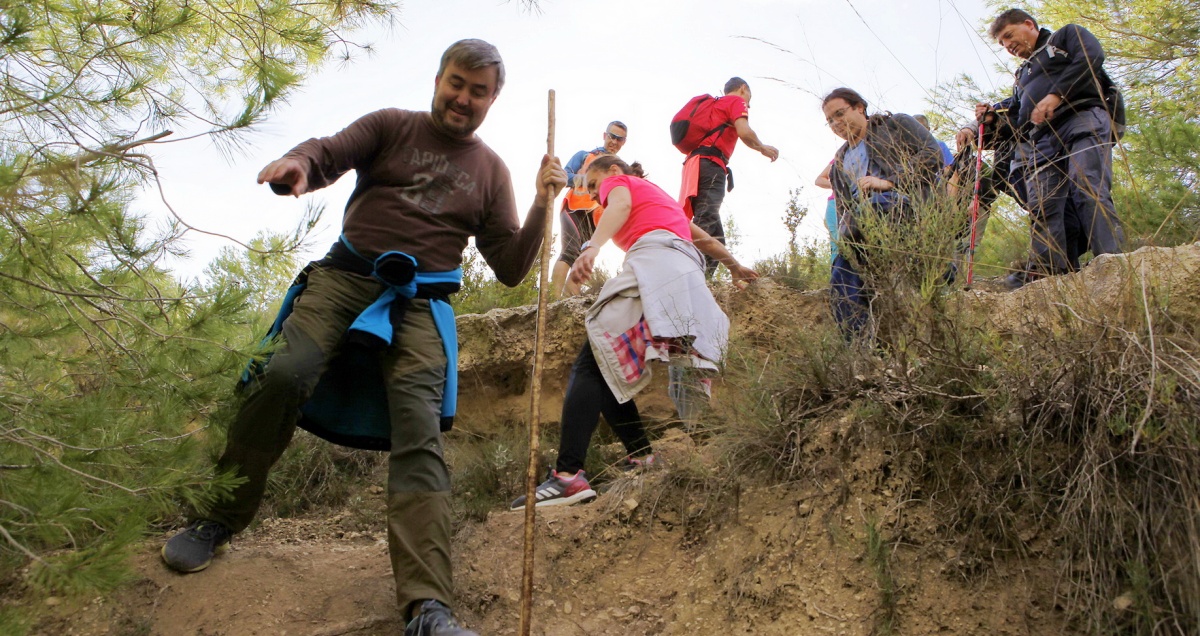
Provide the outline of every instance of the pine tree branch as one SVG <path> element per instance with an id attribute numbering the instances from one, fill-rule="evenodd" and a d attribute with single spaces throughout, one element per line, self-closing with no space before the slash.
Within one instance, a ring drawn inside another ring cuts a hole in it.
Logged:
<path id="1" fill-rule="evenodd" d="M 215 346 L 229 353 L 236 353 L 240 351 L 236 348 L 231 347 L 223 343 L 208 339 L 165 333 L 155 328 L 130 312 L 123 312 L 120 316 L 114 312 L 98 306 L 86 298 L 82 300 L 98 312 L 110 316 L 109 320 L 128 326 L 133 326 L 133 323 L 143 328 L 151 335 L 163 341 L 170 340 L 177 340 L 200 343 Z M 100 326 L 101 320 L 96 319 L 79 310 L 78 306 L 76 306 L 77 311 L 112 339 L 114 343 L 124 349 L 109 333 Z"/>
<path id="2" fill-rule="evenodd" d="M 74 157 L 51 163 L 43 167 L 33 169 L 23 175 L 27 178 L 35 178 L 42 177 L 59 172 L 63 166 L 72 165 L 77 169 L 93 161 L 104 158 L 126 159 L 125 153 L 132 148 L 154 142 L 174 133 L 170 129 L 148 137 L 120 144 L 113 144 L 96 149 L 88 149 L 85 143 L 71 135 L 72 142 L 83 151 Z M 59 127 L 66 129 L 70 128 L 65 121 L 58 121 Z"/>
<path id="3" fill-rule="evenodd" d="M 1177 48 L 1186 51 L 1191 51 L 1196 45 L 1196 41 L 1186 40 L 1174 40 L 1166 39 L 1145 31 L 1136 32 L 1118 28 L 1107 21 L 1089 15 L 1081 15 L 1080 17 L 1100 25 L 1109 32 L 1131 39 L 1138 39 L 1145 40 L 1159 44 L 1170 49 Z M 1166 61 L 1178 58 L 1174 56 L 1167 58 L 1157 58 Z"/>
<path id="4" fill-rule="evenodd" d="M 155 283 L 145 277 L 141 268 L 135 263 L 121 255 L 121 251 L 117 247 L 113 245 L 110 237 L 106 236 L 104 238 L 105 243 L 109 248 L 109 254 L 133 273 L 154 292 L 152 299 L 161 299 L 163 295 L 162 292 Z M 162 307 L 161 303 L 157 303 L 161 313 L 165 319 L 166 314 Z M 161 251 L 162 248 L 157 248 L 156 251 Z"/>
<path id="5" fill-rule="evenodd" d="M 140 373 L 144 375 L 146 373 L 146 369 L 136 353 L 128 348 L 123 342 L 111 333 L 97 320 L 89 315 L 71 299 L 58 299 L 64 306 L 68 304 L 73 308 L 77 314 L 87 320 L 116 347 L 124 353 L 133 365 L 135 365 Z"/>
<path id="6" fill-rule="evenodd" d="M 7 530 L 3 525 L 0 525 L 0 537 L 2 537 L 12 546 L 31 560 L 40 563 L 44 562 L 41 558 L 32 552 L 22 544 L 17 541 Z"/>
<path id="7" fill-rule="evenodd" d="M 26 517 L 35 517 L 33 511 L 26 507 L 7 500 L 0 499 L 0 503 L 16 510 Z M 15 522 L 15 525 L 21 526 L 28 525 L 19 522 Z"/>
<path id="8" fill-rule="evenodd" d="M 118 302 L 145 302 L 156 303 L 164 301 L 179 301 L 203 299 L 207 296 L 195 296 L 191 295 L 167 298 L 163 297 L 143 298 L 138 298 L 126 296 L 112 296 L 98 293 L 76 292 L 53 288 L 27 279 L 0 271 L 0 277 L 7 278 L 44 291 L 58 295 L 85 298 L 92 298 Z"/>
<path id="9" fill-rule="evenodd" d="M 209 427 L 205 426 L 195 430 L 175 436 L 152 438 L 136 444 L 129 444 L 120 446 L 102 447 L 83 447 L 71 445 L 54 438 L 34 432 L 25 427 L 20 427 L 4 432 L 9 435 L 22 433 L 61 448 L 86 453 L 91 453 L 139 448 L 156 442 L 173 441 L 189 437 Z M 1 469 L 9 466 L 0 465 Z M 30 465 L 20 467 L 34 467 Z"/>
<path id="10" fill-rule="evenodd" d="M 186 296 L 175 298 L 136 298 L 121 296 L 116 297 L 84 292 L 72 292 L 53 288 L 16 276 L 0 272 L 0 277 L 8 278 L 57 295 L 85 299 L 98 299 L 119 302 L 146 302 L 177 301 L 206 298 L 204 296 Z M 149 331 L 155 336 L 161 339 L 179 339 L 192 342 L 214 345 L 227 352 L 233 353 L 240 350 L 220 342 L 208 339 L 166 334 L 155 329 L 143 321 L 129 314 L 124 315 Z M 78 314 L 85 317 L 105 335 L 116 346 L 132 357 L 132 353 L 104 328 L 100 326 L 97 320 L 88 316 L 80 307 L 71 303 Z M 110 311 L 104 310 L 89 302 L 90 306 L 109 315 L 114 319 L 128 324 L 128 320 L 120 318 Z M 274 253 L 273 251 L 251 250 L 264 254 Z"/>
<path id="11" fill-rule="evenodd" d="M 14 443 L 18 444 L 36 452 L 48 458 L 55 464 L 61 468 L 85 480 L 94 482 L 106 485 L 132 495 L 139 495 L 145 492 L 156 490 L 153 488 L 141 488 L 133 489 L 79 470 L 65 464 L 51 453 L 35 445 L 24 441 L 20 439 L 13 439 Z"/>
<path id="12" fill-rule="evenodd" d="M 71 254 L 65 253 L 66 258 L 75 264 L 79 271 L 95 285 L 114 296 L 122 296 L 113 288 L 105 284 L 96 278 L 91 272 L 87 270 L 86 266 Z M 157 298 L 153 297 L 146 300 L 157 300 Z M 157 296 L 161 296 L 160 292 Z M 155 289 L 156 293 L 159 290 Z"/>
<path id="13" fill-rule="evenodd" d="M 136 147 L 151 143 L 170 135 L 174 133 L 171 129 L 147 137 L 122 144 L 115 144 L 95 150 L 88 150 L 76 159 L 77 164 L 104 157 L 115 158 L 123 158 L 128 151 Z"/>
<path id="14" fill-rule="evenodd" d="M 243 248 L 250 252 L 263 255 L 269 255 L 281 252 L 278 250 L 261 250 L 225 234 L 204 230 L 191 225 L 183 219 L 168 201 L 163 187 L 156 169 L 152 174 L 160 196 L 160 199 L 173 217 L 182 225 L 190 231 L 227 240 Z M 285 251 L 290 251 L 295 249 L 299 246 L 296 244 L 287 247 Z"/>

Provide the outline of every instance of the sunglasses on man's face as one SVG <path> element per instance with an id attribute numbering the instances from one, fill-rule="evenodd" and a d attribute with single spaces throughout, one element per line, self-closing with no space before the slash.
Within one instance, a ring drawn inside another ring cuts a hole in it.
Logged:
<path id="1" fill-rule="evenodd" d="M 605 132 L 606 136 L 610 139 L 617 142 L 624 142 L 627 138 L 624 136 L 616 135 L 610 132 Z"/>

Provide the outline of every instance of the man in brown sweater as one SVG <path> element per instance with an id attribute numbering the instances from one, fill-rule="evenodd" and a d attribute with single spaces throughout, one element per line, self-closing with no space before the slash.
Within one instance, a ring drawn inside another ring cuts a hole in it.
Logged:
<path id="1" fill-rule="evenodd" d="M 248 527 L 262 499 L 269 470 L 290 442 L 305 405 L 371 309 L 381 304 L 387 328 L 375 358 L 387 398 L 383 437 L 374 448 L 389 449 L 387 522 L 390 553 L 400 608 L 411 618 L 405 635 L 469 636 L 452 618 L 450 476 L 442 455 L 441 432 L 448 419 L 444 403 L 454 404 L 455 350 L 452 312 L 447 326 L 445 297 L 457 289 L 463 252 L 470 236 L 498 279 L 511 287 L 519 284 L 532 266 L 540 246 L 547 205 L 566 184 L 566 174 L 556 158 L 544 157 L 536 180 L 537 194 L 523 226 L 519 223 L 510 176 L 505 164 L 475 133 L 505 83 L 504 66 L 496 47 L 479 40 L 462 40 L 443 53 L 430 113 L 388 109 L 365 115 L 334 136 L 306 141 L 260 171 L 258 181 L 295 197 L 331 184 L 349 170 L 356 170 L 357 183 L 344 212 L 342 237 L 326 257 L 307 269 L 307 284 L 280 327 L 279 344 L 263 371 L 248 381 L 245 399 L 229 431 L 226 449 L 216 468 L 246 479 L 228 498 L 193 516 L 191 525 L 168 541 L 161 554 L 169 566 L 184 573 L 200 571 L 228 546 L 230 536 Z"/>

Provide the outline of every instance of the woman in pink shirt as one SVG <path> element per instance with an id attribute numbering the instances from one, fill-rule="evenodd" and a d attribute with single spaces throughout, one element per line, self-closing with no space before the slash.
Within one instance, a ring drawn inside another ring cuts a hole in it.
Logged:
<path id="1" fill-rule="evenodd" d="M 590 241 L 584 244 L 570 272 L 570 280 L 580 282 L 590 279 L 598 250 L 610 240 L 627 253 L 621 272 L 606 282 L 585 320 L 589 336 L 572 368 L 562 411 L 560 446 L 555 468 L 536 490 L 536 505 L 565 505 L 595 499 L 596 493 L 591 489 L 583 469 L 587 451 L 601 413 L 628 453 L 622 467 L 628 469 L 650 465 L 654 457 L 633 396 L 650 382 L 649 360 L 669 361 L 673 365 L 715 370 L 728 340 L 728 320 L 711 295 L 705 279 L 703 253 L 727 266 L 738 285 L 758 277 L 756 272 L 739 264 L 722 244 L 691 222 L 675 199 L 643 177 L 638 163 L 631 167 L 613 155 L 594 159 L 585 176 L 585 185 L 605 210 Z M 524 495 L 512 503 L 513 510 L 525 507 Z"/>

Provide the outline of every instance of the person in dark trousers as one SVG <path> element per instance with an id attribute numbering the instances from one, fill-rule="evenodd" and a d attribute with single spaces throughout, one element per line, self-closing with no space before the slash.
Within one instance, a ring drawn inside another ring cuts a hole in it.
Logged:
<path id="1" fill-rule="evenodd" d="M 991 162 L 984 161 L 981 171 L 979 193 L 979 217 L 976 246 L 981 242 L 990 216 L 990 210 L 1001 194 L 1008 194 L 1021 209 L 1028 210 L 1024 194 L 1025 187 L 1023 170 L 1014 161 L 1016 150 L 1016 140 L 1007 118 L 1009 99 L 991 106 L 991 112 L 984 116 L 986 120 L 982 148 L 978 148 L 978 125 L 961 128 L 956 135 L 957 152 L 951 167 L 947 190 L 950 196 L 960 202 L 962 209 L 969 210 L 974 193 L 977 152 L 993 151 Z M 969 247 L 969 220 L 964 226 L 958 258 L 964 257 Z M 1023 280 L 1029 265 L 1021 263 L 1018 275 L 1014 276 L 1009 280 Z"/>
<path id="2" fill-rule="evenodd" d="M 570 505 L 596 498 L 583 469 L 587 452 L 601 413 L 628 452 L 621 468 L 632 469 L 652 465 L 654 457 L 633 396 L 650 382 L 649 362 L 654 359 L 698 369 L 716 369 L 728 340 L 728 320 L 712 296 L 703 273 L 703 253 L 726 265 L 737 282 L 757 278 L 757 273 L 740 265 L 726 249 L 690 220 L 675 200 L 642 176 L 638 163 L 629 166 L 613 155 L 596 159 L 586 173 L 586 186 L 606 209 L 599 225 L 572 268 L 571 277 L 578 282 L 590 278 L 598 251 L 610 240 L 627 254 L 620 273 L 607 281 L 585 319 L 589 336 L 572 368 L 563 405 L 559 454 L 548 479 L 535 489 L 536 506 Z M 523 495 L 510 504 L 512 509 L 525 508 L 527 498 Z"/>
<path id="3" fill-rule="evenodd" d="M 684 164 L 680 201 L 685 210 L 692 214 L 694 222 L 708 234 L 724 244 L 725 236 L 719 211 L 726 192 L 733 189 L 732 173 L 728 164 L 738 139 L 773 162 L 780 156 L 775 147 L 763 144 L 748 122 L 748 111 L 751 95 L 749 85 L 740 77 L 733 77 L 725 84 L 723 97 L 718 98 L 713 108 L 717 116 L 713 128 L 719 127 L 690 154 Z M 705 256 L 706 276 L 711 277 L 719 263 Z"/>
<path id="4" fill-rule="evenodd" d="M 977 119 L 996 128 L 997 141 L 1011 141 L 1015 147 L 1011 170 L 1023 184 L 1023 195 L 1031 220 L 1031 257 L 1027 270 L 1011 274 L 1006 281 L 1013 289 L 1034 278 L 1078 270 L 1080 256 L 1089 250 L 1095 255 L 1119 252 L 1124 234 L 1111 197 L 1113 129 L 1104 96 L 1110 81 L 1103 69 L 1104 51 L 1095 36 L 1081 26 L 1069 24 L 1054 32 L 1040 27 L 1027 11 L 1010 9 L 996 17 L 988 32 L 1008 52 L 1023 61 L 1016 71 L 1013 95 L 997 106 L 978 104 L 976 110 Z"/>
<path id="5" fill-rule="evenodd" d="M 561 237 L 560 253 L 552 272 L 552 288 L 557 296 L 573 296 L 580 292 L 581 286 L 567 280 L 567 273 L 579 254 L 580 246 L 590 239 L 595 229 L 597 212 L 602 212 L 601 206 L 588 194 L 582 181 L 587 168 L 596 157 L 618 154 L 627 140 L 628 128 L 622 121 L 611 121 L 603 135 L 603 145 L 589 151 L 580 149 L 565 165 L 569 186 L 560 215 Z"/>
<path id="6" fill-rule="evenodd" d="M 836 199 L 841 247 L 832 265 L 830 294 L 834 316 L 845 338 L 851 341 L 863 335 L 869 316 L 871 292 L 867 289 L 855 262 L 861 264 L 866 255 L 861 248 L 864 238 L 858 222 L 860 215 L 871 214 L 900 223 L 914 207 L 930 197 L 944 164 L 941 150 L 932 134 L 913 118 L 905 114 L 867 114 L 867 104 L 860 94 L 850 88 L 837 88 L 823 99 L 822 110 L 832 131 L 847 142 L 836 152 L 829 177 Z"/>
<path id="7" fill-rule="evenodd" d="M 194 514 L 190 527 L 171 538 L 161 551 L 166 564 L 182 573 L 203 570 L 254 517 L 264 494 L 269 472 L 292 438 L 302 409 L 333 359 L 350 348 L 348 333 L 375 308 L 380 310 L 392 341 L 382 340 L 373 358 L 386 391 L 385 434 L 390 427 L 387 518 L 388 544 L 400 608 L 410 620 L 405 636 L 472 636 L 452 619 L 450 475 L 441 450 L 446 402 L 454 401 L 453 314 L 439 310 L 461 276 L 462 254 L 471 236 L 500 281 L 513 287 L 521 282 L 538 254 L 547 205 L 567 183 L 558 160 L 545 155 L 537 177 L 537 193 L 523 227 L 518 218 L 509 171 L 500 158 L 475 134 L 506 80 L 503 62 L 495 46 L 480 40 L 461 40 L 444 51 L 436 77 L 431 113 L 388 109 L 367 114 L 333 136 L 307 140 L 261 170 L 257 181 L 298 196 L 330 185 L 349 170 L 357 171 L 357 184 L 343 215 L 343 236 L 326 257 L 307 268 L 307 284 L 282 326 L 280 342 L 260 376 L 251 380 L 216 468 L 246 480 L 228 498 Z"/>

